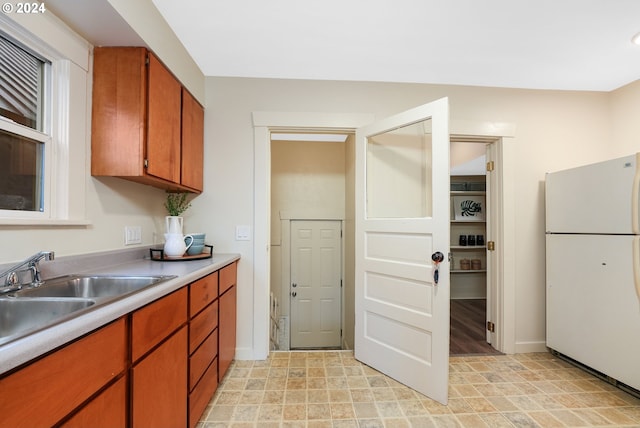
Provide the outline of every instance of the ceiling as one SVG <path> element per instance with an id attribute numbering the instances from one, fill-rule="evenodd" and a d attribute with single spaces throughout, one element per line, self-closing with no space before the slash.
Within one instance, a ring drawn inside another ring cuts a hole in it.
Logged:
<path id="1" fill-rule="evenodd" d="M 313 1 L 289 0 L 151 0 L 171 27 L 206 76 L 211 76 L 426 83 L 518 88 L 610 91 L 640 78 L 640 47 L 631 43 L 631 38 L 640 31 L 640 0 L 335 0 Z M 94 6 L 107 1 L 65 0 L 47 0 L 47 6 L 68 22 L 92 43 L 122 45 L 126 32 L 115 23 L 110 28 L 114 13 L 101 12 L 93 23 L 87 18 Z"/>

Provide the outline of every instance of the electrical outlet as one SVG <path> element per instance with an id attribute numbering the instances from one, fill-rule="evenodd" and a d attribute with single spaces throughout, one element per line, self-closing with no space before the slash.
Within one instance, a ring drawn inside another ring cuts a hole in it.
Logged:
<path id="1" fill-rule="evenodd" d="M 129 245 L 140 244 L 142 243 L 142 231 L 141 226 L 125 226 L 125 245 Z"/>

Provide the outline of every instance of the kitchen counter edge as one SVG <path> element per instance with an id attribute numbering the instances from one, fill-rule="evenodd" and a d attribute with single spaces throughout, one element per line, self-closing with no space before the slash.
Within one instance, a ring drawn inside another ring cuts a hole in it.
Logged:
<path id="1" fill-rule="evenodd" d="M 147 259 L 140 259 L 116 265 L 79 272 L 75 271 L 70 273 L 82 273 L 118 275 L 173 275 L 177 277 L 119 299 L 63 322 L 0 346 L 0 376 L 32 360 L 68 343 L 156 300 L 240 259 L 240 254 L 214 254 L 211 258 L 202 260 L 176 261 L 160 262 Z"/>

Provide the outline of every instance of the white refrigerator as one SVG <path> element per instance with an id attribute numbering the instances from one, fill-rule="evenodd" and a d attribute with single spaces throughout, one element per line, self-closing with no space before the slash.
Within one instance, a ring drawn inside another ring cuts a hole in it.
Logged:
<path id="1" fill-rule="evenodd" d="M 611 382 L 623 384 L 640 391 L 640 185 L 640 154 L 547 174 L 545 186 L 546 230 L 546 329 L 548 347 L 608 377 Z"/>

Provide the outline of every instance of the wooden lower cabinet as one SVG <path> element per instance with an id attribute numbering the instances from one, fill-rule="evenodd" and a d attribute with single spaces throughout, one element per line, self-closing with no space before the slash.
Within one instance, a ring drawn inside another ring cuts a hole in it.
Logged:
<path id="1" fill-rule="evenodd" d="M 127 396 L 127 377 L 122 377 L 92 400 L 61 426 L 65 428 L 84 428 L 88 427 L 97 428 L 102 428 L 125 427 L 127 418 L 126 408 Z"/>
<path id="2" fill-rule="evenodd" d="M 229 367 L 235 356 L 236 340 L 236 311 L 237 287 L 234 285 L 223 294 L 219 298 L 219 353 L 218 357 L 219 361 L 219 381 L 222 381 Z"/>
<path id="3" fill-rule="evenodd" d="M 71 427 L 195 427 L 234 357 L 236 342 L 236 261 L 220 270 L 151 303 L 69 344 L 14 371 L 0 376 L 0 428 L 32 428 L 58 426 Z M 223 291 L 218 297 L 218 284 Z"/>
<path id="4" fill-rule="evenodd" d="M 237 288 L 236 284 L 237 280 L 237 268 L 238 262 L 236 261 L 224 267 L 220 270 L 219 299 L 219 334 L 218 377 L 219 383 L 223 379 L 231 363 L 235 357 L 236 339 L 236 314 Z"/>
<path id="5" fill-rule="evenodd" d="M 0 379 L 0 427 L 21 428 L 49 427 L 59 423 L 82 406 L 108 384 L 116 378 L 124 375 L 127 364 L 127 338 L 125 317 L 116 321 Z M 116 418 L 124 416 L 125 407 L 123 402 L 123 406 L 113 406 L 113 412 L 121 412 Z"/>
<path id="6" fill-rule="evenodd" d="M 186 426 L 187 414 L 187 327 L 184 326 L 132 368 L 132 427 L 172 428 Z"/>

